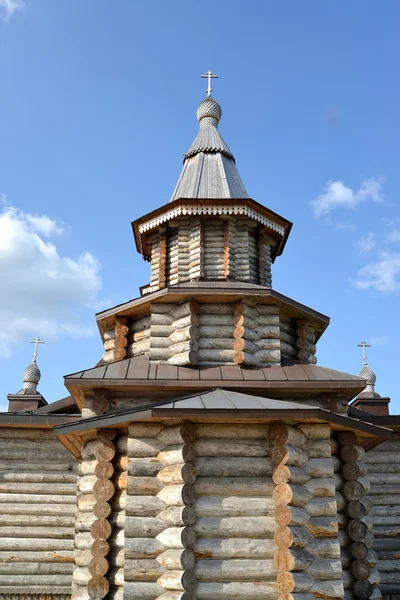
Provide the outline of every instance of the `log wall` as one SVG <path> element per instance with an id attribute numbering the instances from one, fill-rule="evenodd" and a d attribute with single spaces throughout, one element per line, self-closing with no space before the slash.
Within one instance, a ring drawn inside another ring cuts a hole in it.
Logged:
<path id="1" fill-rule="evenodd" d="M 116 436 L 115 430 L 98 430 L 96 439 L 88 441 L 82 449 L 82 457 L 79 468 L 77 504 L 78 510 L 75 528 L 74 552 L 76 565 L 73 575 L 72 600 L 88 600 L 92 598 L 113 598 L 113 600 L 122 600 L 124 551 L 125 504 L 127 481 L 127 462 L 123 455 L 126 451 L 127 437 Z M 116 459 L 116 446 L 120 452 Z"/>
<path id="2" fill-rule="evenodd" d="M 196 541 L 193 548 L 196 559 L 195 571 L 196 581 L 195 597 L 201 600 L 231 598 L 253 599 L 261 597 L 274 600 L 279 597 L 276 582 L 277 573 L 274 563 L 274 544 L 273 539 L 276 527 L 274 517 L 272 466 L 268 437 L 268 427 L 261 425 L 244 425 L 202 424 L 197 426 L 197 438 L 194 444 L 197 456 L 195 463 L 197 478 L 194 486 L 196 495 L 195 508 L 197 518 L 195 523 Z"/>
<path id="3" fill-rule="evenodd" d="M 201 219 L 181 217 L 169 221 L 168 226 L 164 225 L 146 241 L 151 247 L 151 267 L 150 286 L 146 293 L 152 292 L 167 286 L 171 286 L 187 281 L 201 278 L 212 281 L 229 279 L 272 287 L 271 266 L 271 250 L 275 243 L 264 228 L 259 227 L 256 221 L 239 215 L 235 216 L 214 217 L 210 215 Z"/>
<path id="4" fill-rule="evenodd" d="M 277 548 L 275 555 L 275 565 L 278 571 L 277 582 L 281 593 L 301 597 L 304 592 L 315 598 L 342 598 L 344 593 L 338 534 L 337 509 L 331 450 L 329 425 L 322 424 L 290 426 L 279 423 L 272 426 L 270 432 L 272 462 L 276 465 L 272 477 L 276 486 L 273 496 L 277 526 L 275 541 Z"/>
<path id="5" fill-rule="evenodd" d="M 77 469 L 75 458 L 62 446 L 53 433 L 47 430 L 2 428 L 0 439 L 0 597 L 5 600 L 20 598 L 58 600 L 70 600 L 74 555 L 74 535 Z"/>
<path id="6" fill-rule="evenodd" d="M 336 452 L 340 452 L 339 461 L 340 469 L 336 475 L 336 485 L 344 502 L 343 511 L 339 516 L 339 523 L 342 528 L 341 537 L 341 558 L 343 566 L 343 580 L 346 593 L 345 598 L 366 600 L 370 598 L 379 599 L 381 595 L 379 583 L 380 577 L 377 568 L 377 556 L 374 550 L 374 537 L 372 531 L 372 525 L 369 520 L 370 505 L 367 496 L 370 490 L 370 484 L 367 476 L 367 468 L 364 462 L 365 452 L 363 448 L 357 444 L 357 435 L 351 431 L 340 431 L 337 436 L 337 442 L 332 442 Z"/>
<path id="7" fill-rule="evenodd" d="M 150 600 L 161 597 L 165 600 L 180 598 L 183 592 L 188 592 L 189 596 L 194 588 L 195 582 L 193 570 L 194 560 L 192 548 L 196 536 L 192 528 L 195 518 L 193 507 L 194 495 L 193 484 L 195 477 L 193 463 L 195 452 L 192 443 L 195 434 L 194 428 L 189 425 L 181 425 L 166 427 L 157 423 L 130 424 L 127 448 L 129 465 L 128 470 L 128 484 L 126 504 L 124 590 L 124 600 L 135 600 L 143 598 Z"/>
<path id="8" fill-rule="evenodd" d="M 370 492 L 367 497 L 372 506 L 366 520 L 372 527 L 372 532 L 375 538 L 374 546 L 377 556 L 377 567 L 380 577 L 380 588 L 385 600 L 400 600 L 400 440 L 393 439 L 385 442 L 366 453 L 363 460 L 367 467 L 370 484 Z"/>
<path id="9" fill-rule="evenodd" d="M 222 303 L 198 303 L 190 299 L 181 304 L 153 303 L 151 307 L 151 314 L 132 320 L 118 318 L 115 326 L 104 333 L 104 351 L 103 360 L 107 363 L 126 357 L 134 357 L 145 354 L 153 361 L 166 361 L 178 366 L 239 364 L 245 366 L 262 367 L 281 363 L 281 356 L 302 361 L 316 364 L 315 347 L 316 331 L 304 320 L 296 320 L 288 315 L 277 306 L 253 303 L 244 299 L 234 304 Z"/>

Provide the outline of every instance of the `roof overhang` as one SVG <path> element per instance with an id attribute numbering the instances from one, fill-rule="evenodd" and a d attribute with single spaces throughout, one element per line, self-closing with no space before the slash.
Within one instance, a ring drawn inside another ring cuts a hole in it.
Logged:
<path id="1" fill-rule="evenodd" d="M 93 437 L 98 428 L 122 428 L 131 422 L 140 421 L 162 421 L 170 419 L 180 419 L 198 422 L 210 421 L 215 422 L 234 422 L 238 420 L 242 422 L 269 422 L 279 420 L 291 420 L 313 422 L 325 422 L 330 424 L 333 430 L 353 430 L 358 434 L 361 444 L 368 449 L 391 437 L 393 432 L 389 429 L 342 414 L 334 413 L 326 409 L 294 402 L 277 400 L 223 389 L 214 388 L 202 394 L 182 397 L 133 409 L 120 410 L 104 415 L 62 425 L 55 428 L 55 432 L 62 441 L 65 436 L 69 440 L 82 436 Z"/>
<path id="2" fill-rule="evenodd" d="M 292 223 L 250 198 L 230 199 L 192 199 L 180 198 L 152 211 L 132 222 L 132 227 L 138 252 L 146 259 L 150 258 L 151 249 L 146 240 L 147 234 L 163 224 L 179 216 L 194 215 L 210 216 L 221 215 L 244 215 L 254 219 L 267 228 L 271 237 L 276 238 L 277 243 L 272 255 L 273 260 L 282 253 L 292 227 Z"/>

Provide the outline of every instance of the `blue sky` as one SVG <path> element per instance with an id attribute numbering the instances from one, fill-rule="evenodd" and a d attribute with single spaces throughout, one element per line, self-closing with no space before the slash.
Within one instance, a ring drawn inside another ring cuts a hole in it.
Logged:
<path id="1" fill-rule="evenodd" d="M 249 195 L 295 223 L 284 254 L 274 263 L 273 288 L 331 317 L 331 325 L 318 344 L 319 364 L 358 374 L 363 363 L 357 345 L 363 338 L 372 343 L 368 359 L 378 378 L 377 391 L 392 396 L 391 412 L 400 412 L 396 367 L 400 334 L 398 315 L 400 283 L 400 226 L 398 157 L 400 89 L 398 74 L 400 4 L 393 0 L 382 3 L 299 1 L 265 2 L 161 0 L 147 2 L 92 0 L 0 0 L 0 194 L 0 270 L 2 278 L 0 301 L 0 399 L 21 387 L 21 373 L 32 357 L 29 342 L 37 334 L 47 340 L 37 360 L 43 374 L 40 389 L 49 402 L 66 395 L 61 376 L 96 364 L 103 352 L 94 317 L 95 312 L 137 296 L 139 286 L 148 282 L 149 270 L 135 249 L 129 222 L 168 201 L 180 172 L 182 156 L 197 132 L 196 106 L 204 98 L 206 85 L 199 75 L 210 69 L 219 75 L 213 94 L 224 109 L 220 130 L 234 154 Z"/>

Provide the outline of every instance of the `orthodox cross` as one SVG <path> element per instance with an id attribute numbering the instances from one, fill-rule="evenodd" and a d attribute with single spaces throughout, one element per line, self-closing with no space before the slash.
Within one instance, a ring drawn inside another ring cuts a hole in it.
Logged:
<path id="1" fill-rule="evenodd" d="M 372 347 L 364 341 L 361 342 L 361 343 L 356 346 L 362 348 L 363 358 L 363 364 L 366 365 L 367 365 L 367 361 L 366 348 Z"/>
<path id="2" fill-rule="evenodd" d="M 207 94 L 208 97 L 211 96 L 212 89 L 211 86 L 211 79 L 214 78 L 218 78 L 218 75 L 213 74 L 210 70 L 204 75 L 201 75 L 201 78 L 204 78 L 208 79 L 208 83 Z"/>
<path id="3" fill-rule="evenodd" d="M 38 346 L 39 344 L 43 344 L 46 342 L 39 340 L 41 339 L 37 336 L 34 341 L 29 342 L 35 344 L 34 348 L 34 352 L 32 360 L 32 362 L 36 362 L 36 358 L 38 354 L 38 350 L 37 352 Z"/>

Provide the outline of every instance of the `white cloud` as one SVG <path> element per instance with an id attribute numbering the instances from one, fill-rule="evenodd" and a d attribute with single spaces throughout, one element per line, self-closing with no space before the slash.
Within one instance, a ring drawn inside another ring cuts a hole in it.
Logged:
<path id="1" fill-rule="evenodd" d="M 357 277 L 354 283 L 358 288 L 365 289 L 374 290 L 382 292 L 396 292 L 400 291 L 400 252 L 393 252 L 385 251 L 380 254 L 379 258 L 375 261 L 370 263 L 358 271 Z"/>
<path id="2" fill-rule="evenodd" d="M 92 329 L 81 322 L 80 313 L 92 303 L 96 301 L 101 285 L 98 262 L 88 251 L 75 258 L 60 255 L 55 245 L 43 239 L 62 235 L 62 229 L 48 215 L 31 215 L 11 207 L 5 207 L 0 214 L 0 270 L 2 277 L 0 300 L 0 356 L 9 356 L 18 343 L 27 341 L 30 336 L 38 335 L 46 340 L 55 340 L 61 336 L 84 337 L 92 333 Z"/>
<path id="3" fill-rule="evenodd" d="M 48 217 L 47 215 L 35 215 L 27 214 L 23 216 L 30 225 L 34 231 L 46 237 L 50 237 L 53 235 L 59 236 L 63 234 L 63 229 L 57 226 L 56 222 Z"/>
<path id="4" fill-rule="evenodd" d="M 0 0 L 0 9 L 4 10 L 5 20 L 8 21 L 16 11 L 20 11 L 24 9 L 25 4 L 24 0 Z"/>
<path id="5" fill-rule="evenodd" d="M 375 248 L 376 244 L 375 235 L 373 232 L 369 232 L 368 234 L 356 242 L 355 241 L 355 246 L 357 247 L 359 255 L 364 256 L 368 254 Z"/>
<path id="6" fill-rule="evenodd" d="M 347 208 L 354 209 L 363 201 L 371 200 L 374 202 L 382 202 L 382 187 L 380 182 L 374 178 L 363 181 L 358 189 L 354 190 L 346 185 L 341 181 L 329 181 L 326 186 L 324 191 L 314 200 L 310 202 L 316 217 L 318 218 L 331 212 L 337 208 Z"/>

